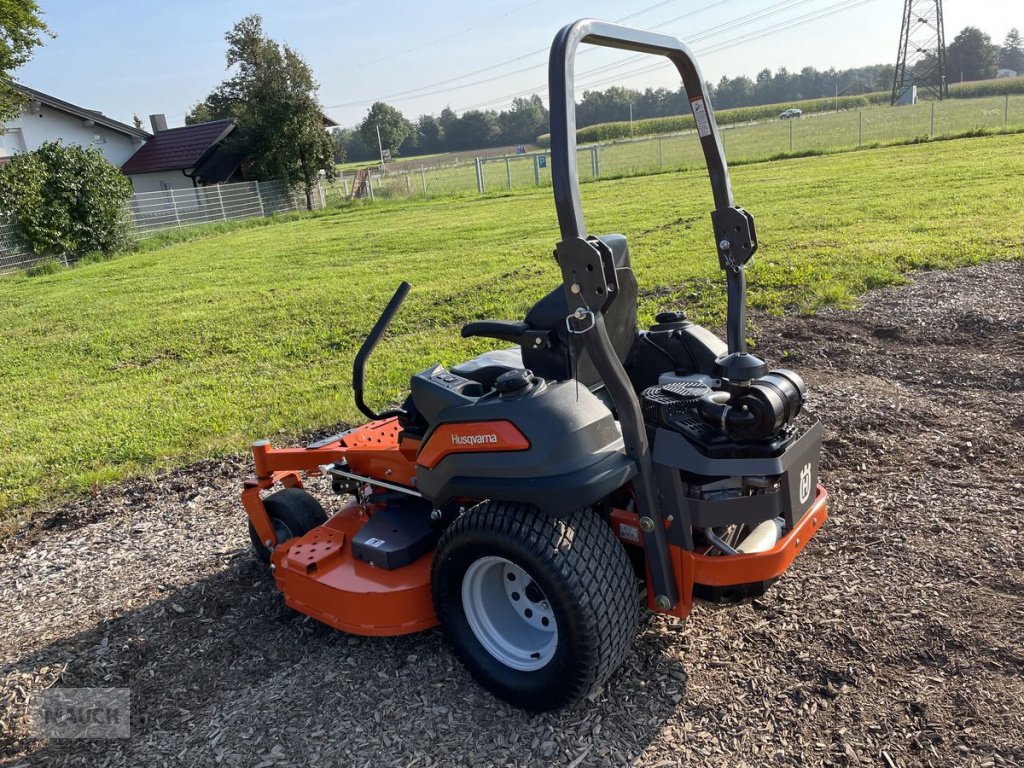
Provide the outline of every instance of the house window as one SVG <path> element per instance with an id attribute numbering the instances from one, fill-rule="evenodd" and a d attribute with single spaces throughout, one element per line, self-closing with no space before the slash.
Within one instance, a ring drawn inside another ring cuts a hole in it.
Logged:
<path id="1" fill-rule="evenodd" d="M 95 133 L 93 139 L 93 144 L 106 144 L 106 135 L 99 133 Z"/>
<path id="2" fill-rule="evenodd" d="M 26 147 L 21 129 L 19 128 L 8 129 L 5 134 L 0 130 L 0 157 L 10 156 L 18 152 L 22 152 L 26 151 Z"/>

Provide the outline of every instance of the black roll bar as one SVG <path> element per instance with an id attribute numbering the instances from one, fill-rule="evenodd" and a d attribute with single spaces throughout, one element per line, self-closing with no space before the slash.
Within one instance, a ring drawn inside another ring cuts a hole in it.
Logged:
<path id="1" fill-rule="evenodd" d="M 591 19 L 583 19 L 562 28 L 555 38 L 550 52 L 549 71 L 550 124 L 552 167 L 551 171 L 558 219 L 562 238 L 587 237 L 586 228 L 581 206 L 577 177 L 576 128 L 574 89 L 574 68 L 576 48 L 583 43 L 664 56 L 671 60 L 679 72 L 694 115 L 710 178 L 716 209 L 734 206 L 727 165 L 707 89 L 698 64 L 687 47 L 678 38 Z"/>

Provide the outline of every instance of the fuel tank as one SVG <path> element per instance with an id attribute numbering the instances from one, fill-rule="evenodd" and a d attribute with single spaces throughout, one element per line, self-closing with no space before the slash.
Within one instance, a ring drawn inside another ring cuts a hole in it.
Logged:
<path id="1" fill-rule="evenodd" d="M 459 499 L 515 501 L 533 504 L 552 514 L 566 513 L 598 501 L 636 476 L 636 464 L 625 455 L 620 429 L 608 407 L 588 389 L 573 380 L 552 383 L 521 370 L 502 375 L 496 388 L 482 394 L 480 385 L 437 366 L 412 377 L 410 398 L 429 425 L 417 457 L 416 488 L 437 507 Z"/>

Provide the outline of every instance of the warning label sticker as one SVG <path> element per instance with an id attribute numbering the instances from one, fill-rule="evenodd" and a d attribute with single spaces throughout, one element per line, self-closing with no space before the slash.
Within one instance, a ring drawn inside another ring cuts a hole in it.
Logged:
<path id="1" fill-rule="evenodd" d="M 711 135 L 711 125 L 705 102 L 702 97 L 695 97 L 690 100 L 692 112 L 694 116 L 697 130 L 700 137 L 704 138 Z"/>

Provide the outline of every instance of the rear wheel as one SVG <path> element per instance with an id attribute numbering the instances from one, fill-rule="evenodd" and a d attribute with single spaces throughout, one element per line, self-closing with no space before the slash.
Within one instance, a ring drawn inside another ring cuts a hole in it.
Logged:
<path id="1" fill-rule="evenodd" d="M 299 488 L 286 488 L 267 497 L 263 501 L 266 510 L 274 529 L 278 545 L 292 538 L 303 535 L 327 521 L 327 515 L 321 504 L 309 493 Z M 260 539 L 251 522 L 249 522 L 249 533 L 254 551 L 258 558 L 264 562 L 269 564 L 271 551 Z"/>
<path id="2" fill-rule="evenodd" d="M 449 643 L 474 678 L 489 691 L 516 706 L 535 711 L 557 709 L 579 700 L 608 678 L 624 658 L 638 625 L 637 581 L 627 555 L 605 521 L 586 508 L 558 518 L 525 504 L 486 502 L 466 513 L 448 528 L 438 545 L 433 564 L 432 585 L 435 607 Z"/>

